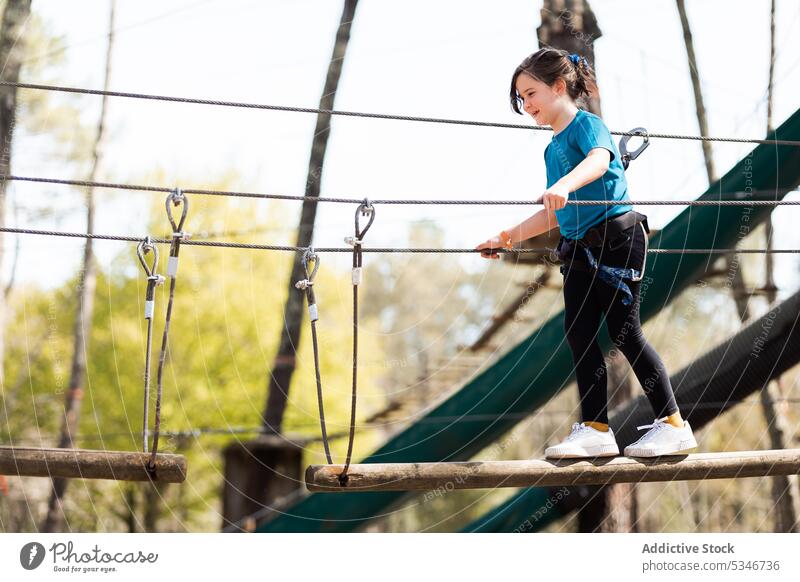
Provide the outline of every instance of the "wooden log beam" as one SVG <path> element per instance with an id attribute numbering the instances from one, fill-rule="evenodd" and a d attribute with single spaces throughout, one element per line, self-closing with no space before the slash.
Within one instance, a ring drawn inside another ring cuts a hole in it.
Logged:
<path id="1" fill-rule="evenodd" d="M 54 448 L 0 447 L 0 475 L 120 480 L 125 481 L 154 481 L 172 483 L 185 482 L 187 470 L 186 458 L 181 455 L 165 454 L 157 454 L 154 476 L 147 471 L 147 465 L 151 456 L 149 453 L 77 449 Z"/>
<path id="2" fill-rule="evenodd" d="M 347 483 L 342 487 L 337 478 L 343 470 L 343 465 L 313 465 L 307 468 L 305 478 L 309 491 L 340 492 L 369 491 L 402 491 L 446 489 L 463 489 L 627 483 L 682 480 L 696 480 L 800 474 L 800 449 L 705 453 L 647 458 L 633 458 L 623 457 L 565 460 L 545 460 L 541 459 L 521 460 L 427 463 L 354 464 L 349 467 Z"/>

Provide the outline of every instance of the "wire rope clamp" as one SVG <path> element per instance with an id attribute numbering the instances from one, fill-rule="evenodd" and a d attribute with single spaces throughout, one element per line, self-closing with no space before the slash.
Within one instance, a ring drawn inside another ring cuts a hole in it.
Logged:
<path id="1" fill-rule="evenodd" d="M 140 241 L 137 247 L 137 255 L 144 271 L 146 275 L 147 283 L 144 314 L 145 319 L 152 319 L 154 315 L 155 292 L 155 288 L 165 282 L 165 277 L 156 273 L 159 259 L 157 246 L 152 243 L 151 239 L 148 235 L 144 240 Z M 153 256 L 152 266 L 148 265 L 146 255 L 152 252 Z"/>
<path id="2" fill-rule="evenodd" d="M 155 308 L 155 302 L 154 289 L 158 286 L 163 285 L 166 280 L 164 276 L 156 274 L 148 277 L 148 294 L 145 302 L 144 319 L 153 319 Z"/>
<path id="3" fill-rule="evenodd" d="M 626 132 L 630 135 L 623 135 L 619 143 L 619 149 L 624 170 L 628 168 L 630 162 L 638 157 L 649 145 L 649 135 L 646 129 L 642 127 L 638 127 Z M 641 137 L 643 140 L 642 144 L 634 151 L 629 151 L 627 146 L 629 141 L 632 137 Z"/>
<path id="4" fill-rule="evenodd" d="M 347 244 L 354 247 L 362 245 L 363 241 L 362 239 L 357 238 L 353 236 L 347 236 L 343 238 L 346 245 Z"/>
<path id="5" fill-rule="evenodd" d="M 178 247 L 180 242 L 191 239 L 191 234 L 184 232 L 183 228 L 188 212 L 188 199 L 180 188 L 176 188 L 168 194 L 165 201 L 165 205 L 167 216 L 173 231 L 172 236 L 172 243 L 168 260 L 167 271 L 167 276 L 173 279 L 177 277 L 178 261 Z M 173 208 L 181 206 L 181 213 L 180 217 L 176 222 L 173 212 Z"/>
<path id="6" fill-rule="evenodd" d="M 295 283 L 296 288 L 307 293 L 309 315 L 312 322 L 318 321 L 318 312 L 315 298 L 313 290 L 314 279 L 318 270 L 320 261 L 318 255 L 314 252 L 313 245 L 304 251 L 301 261 L 306 275 L 305 279 L 300 280 Z M 313 262 L 313 269 L 308 265 Z"/>

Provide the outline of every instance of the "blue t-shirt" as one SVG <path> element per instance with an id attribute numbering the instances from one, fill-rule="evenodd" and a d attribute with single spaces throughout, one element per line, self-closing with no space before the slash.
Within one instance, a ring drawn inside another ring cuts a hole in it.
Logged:
<path id="1" fill-rule="evenodd" d="M 627 193 L 627 183 L 617 146 L 613 142 L 610 132 L 600 117 L 579 108 L 574 118 L 560 133 L 554 135 L 544 152 L 548 188 L 571 171 L 586 158 L 592 148 L 601 147 L 610 151 L 611 157 L 608 170 L 603 176 L 569 194 L 567 200 L 630 200 Z M 561 233 L 565 238 L 578 239 L 583 237 L 588 229 L 607 219 L 632 210 L 632 205 L 568 205 L 555 211 Z"/>

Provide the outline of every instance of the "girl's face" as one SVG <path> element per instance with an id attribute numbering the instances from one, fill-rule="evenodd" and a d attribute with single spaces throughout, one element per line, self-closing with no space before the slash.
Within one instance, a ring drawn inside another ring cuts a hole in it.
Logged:
<path id="1" fill-rule="evenodd" d="M 563 99 L 566 86 L 563 80 L 559 78 L 551 87 L 523 72 L 518 75 L 515 85 L 518 93 L 522 99 L 524 111 L 530 115 L 540 125 L 550 125 L 552 120 L 556 118 Z"/>

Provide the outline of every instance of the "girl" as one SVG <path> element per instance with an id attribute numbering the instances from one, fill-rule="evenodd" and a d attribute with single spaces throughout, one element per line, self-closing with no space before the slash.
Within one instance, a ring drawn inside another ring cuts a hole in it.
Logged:
<path id="1" fill-rule="evenodd" d="M 527 57 L 516 69 L 511 80 L 510 94 L 512 110 L 521 115 L 520 107 L 540 125 L 550 125 L 555 133 L 544 152 L 548 187 L 538 200 L 545 208 L 524 221 L 477 246 L 484 258 L 499 258 L 496 248 L 507 248 L 559 226 L 561 237 L 558 249 L 564 277 L 565 333 L 572 352 L 579 392 L 582 422 L 573 424 L 571 432 L 564 441 L 546 449 L 546 458 L 572 458 L 614 456 L 620 454 L 614 434 L 608 424 L 606 365 L 596 338 L 600 328 L 601 311 L 605 313 L 609 335 L 630 363 L 655 412 L 655 423 L 638 427 L 651 429 L 637 441 L 625 448 L 624 455 L 647 457 L 680 453 L 698 446 L 688 422 L 682 420 L 664 364 L 642 333 L 639 315 L 639 292 L 648 250 L 646 217 L 634 211 L 630 205 L 566 205 L 566 200 L 629 200 L 621 156 L 601 118 L 577 107 L 575 102 L 589 92 L 595 78 L 585 58 L 547 47 Z"/>

